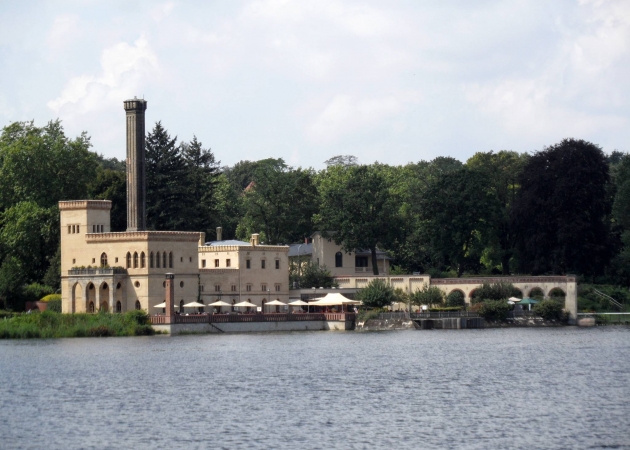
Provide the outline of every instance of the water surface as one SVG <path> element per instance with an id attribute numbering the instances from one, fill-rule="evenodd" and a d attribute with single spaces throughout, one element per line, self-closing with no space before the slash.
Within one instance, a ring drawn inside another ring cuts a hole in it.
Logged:
<path id="1" fill-rule="evenodd" d="M 369 333 L 347 332 L 317 332 L 197 336 L 0 341 L 0 448 L 51 449 L 282 448 L 290 449 L 369 448 L 529 449 L 630 448 L 630 327 L 602 327 L 587 329 L 569 328 L 553 329 L 434 330 Z"/>

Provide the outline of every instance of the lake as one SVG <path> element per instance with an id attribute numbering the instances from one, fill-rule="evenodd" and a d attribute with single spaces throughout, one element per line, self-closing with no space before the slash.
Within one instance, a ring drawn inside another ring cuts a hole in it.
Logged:
<path id="1" fill-rule="evenodd" d="M 15 449 L 225 448 L 286 449 L 380 448 L 517 449 L 630 448 L 630 327 L 601 327 L 584 329 L 568 328 L 405 331 L 391 332 L 308 332 L 294 333 L 0 341 L 0 448 Z"/>

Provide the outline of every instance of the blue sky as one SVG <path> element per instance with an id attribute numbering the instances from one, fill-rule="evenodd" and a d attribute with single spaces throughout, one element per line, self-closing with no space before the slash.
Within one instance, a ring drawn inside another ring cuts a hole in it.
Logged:
<path id="1" fill-rule="evenodd" d="M 138 95 L 148 100 L 147 129 L 159 119 L 171 133 L 186 141 L 196 135 L 225 164 L 278 156 L 295 166 L 322 168 L 324 160 L 339 154 L 353 154 L 366 164 L 377 160 L 394 165 L 448 155 L 464 161 L 476 152 L 506 149 L 529 153 L 569 137 L 588 139 L 606 150 L 630 151 L 630 2 L 624 0 L 484 1 L 404 1 L 278 0 L 186 2 L 54 1 L 0 2 L 0 125 L 33 118 L 38 126 L 58 116 L 71 136 L 87 130 L 95 151 L 121 159 L 125 157 L 123 100 Z"/>

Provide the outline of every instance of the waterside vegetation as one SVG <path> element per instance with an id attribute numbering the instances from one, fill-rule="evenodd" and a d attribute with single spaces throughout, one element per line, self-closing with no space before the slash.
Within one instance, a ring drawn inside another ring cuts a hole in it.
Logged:
<path id="1" fill-rule="evenodd" d="M 95 314 L 62 314 L 50 311 L 6 315 L 0 322 L 0 339 L 56 338 L 77 337 L 135 336 L 150 335 L 157 334 L 150 324 L 148 315 L 142 311 L 132 311 L 122 314 L 101 313 Z"/>

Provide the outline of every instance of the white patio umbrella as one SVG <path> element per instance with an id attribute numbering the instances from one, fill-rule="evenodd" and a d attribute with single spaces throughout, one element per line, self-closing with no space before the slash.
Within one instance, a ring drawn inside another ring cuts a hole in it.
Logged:
<path id="1" fill-rule="evenodd" d="M 520 299 L 515 297 L 511 297 L 507 300 L 513 302 L 519 302 L 523 299 Z"/>
<path id="2" fill-rule="evenodd" d="M 288 303 L 289 306 L 296 306 L 294 307 L 301 306 L 308 306 L 308 303 L 301 300 L 298 300 Z"/>
<path id="3" fill-rule="evenodd" d="M 194 301 L 195 302 L 191 302 L 183 305 L 185 306 L 183 307 L 203 307 L 207 306 L 205 304 Z"/>
<path id="4" fill-rule="evenodd" d="M 156 308 L 164 308 L 166 307 L 166 303 L 164 302 L 156 305 L 153 306 Z"/>
<path id="5" fill-rule="evenodd" d="M 241 302 L 230 306 L 239 307 L 256 307 L 258 306 L 247 301 L 243 301 Z"/>
<path id="6" fill-rule="evenodd" d="M 221 301 L 217 301 L 213 303 L 211 303 L 205 306 L 220 306 L 218 307 L 227 306 L 232 306 L 232 305 L 226 302 Z"/>
<path id="7" fill-rule="evenodd" d="M 274 300 L 264 304 L 266 305 L 264 306 L 285 306 L 288 304 L 278 301 L 280 300 Z"/>

